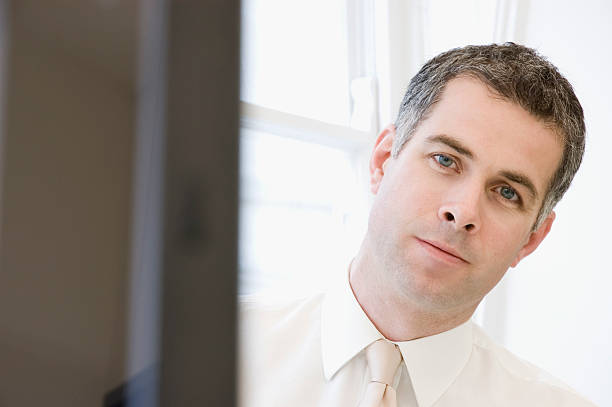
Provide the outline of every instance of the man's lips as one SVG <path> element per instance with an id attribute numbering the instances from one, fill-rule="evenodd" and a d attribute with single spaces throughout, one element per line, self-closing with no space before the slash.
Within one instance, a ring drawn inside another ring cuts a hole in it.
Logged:
<path id="1" fill-rule="evenodd" d="M 466 259 L 462 257 L 458 251 L 450 246 L 443 243 L 431 240 L 427 240 L 416 238 L 421 242 L 426 245 L 432 246 L 434 248 L 440 251 L 461 261 L 470 264 Z"/>

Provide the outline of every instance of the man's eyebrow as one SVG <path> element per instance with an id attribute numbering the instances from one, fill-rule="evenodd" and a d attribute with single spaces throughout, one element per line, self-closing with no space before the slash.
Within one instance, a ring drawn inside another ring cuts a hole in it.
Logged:
<path id="1" fill-rule="evenodd" d="M 442 134 L 437 135 L 433 135 L 426 138 L 426 141 L 432 143 L 440 143 L 444 144 L 453 149 L 459 153 L 471 159 L 474 159 L 474 154 L 465 146 L 458 140 L 452 137 Z"/>
<path id="2" fill-rule="evenodd" d="M 508 179 L 513 182 L 520 184 L 527 188 L 531 196 L 536 201 L 539 196 L 537 190 L 534 185 L 532 181 L 525 175 L 511 171 L 504 170 L 500 172 L 500 175 Z"/>

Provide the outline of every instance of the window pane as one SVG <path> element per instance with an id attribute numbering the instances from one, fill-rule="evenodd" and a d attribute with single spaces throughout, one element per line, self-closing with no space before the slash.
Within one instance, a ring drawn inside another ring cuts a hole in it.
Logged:
<path id="1" fill-rule="evenodd" d="M 346 268 L 351 255 L 355 253 L 361 225 L 355 223 L 354 218 L 365 224 L 364 215 L 357 215 L 367 204 L 359 188 L 351 154 L 346 151 L 251 130 L 242 130 L 241 159 L 240 257 L 240 290 L 243 294 L 282 286 L 285 291 L 300 291 L 316 289 L 324 285 L 330 273 L 337 273 Z"/>
<path id="2" fill-rule="evenodd" d="M 424 31 L 425 47 L 425 57 L 428 59 L 444 51 L 457 47 L 468 45 L 485 44 L 493 42 L 494 36 L 496 7 L 498 2 L 486 0 L 467 0 L 463 1 L 443 0 L 431 0 L 426 3 Z"/>
<path id="3" fill-rule="evenodd" d="M 243 0 L 242 11 L 242 36 L 241 99 L 247 102 L 327 122 L 345 125 L 349 120 L 349 95 L 348 54 L 345 1 L 333 0 L 288 1 L 284 0 Z"/>

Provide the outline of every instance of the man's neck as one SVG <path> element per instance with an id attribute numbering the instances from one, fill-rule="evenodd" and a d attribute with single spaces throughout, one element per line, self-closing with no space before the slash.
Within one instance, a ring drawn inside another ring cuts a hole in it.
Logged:
<path id="1" fill-rule="evenodd" d="M 364 312 L 379 331 L 388 339 L 396 342 L 416 339 L 433 335 L 447 331 L 460 325 L 470 318 L 476 307 L 464 310 L 446 311 L 434 311 L 425 309 L 410 299 L 398 292 L 397 287 L 389 287 L 381 277 L 380 270 L 375 270 L 376 265 L 368 256 L 358 255 L 350 265 L 349 282 L 354 295 Z"/>

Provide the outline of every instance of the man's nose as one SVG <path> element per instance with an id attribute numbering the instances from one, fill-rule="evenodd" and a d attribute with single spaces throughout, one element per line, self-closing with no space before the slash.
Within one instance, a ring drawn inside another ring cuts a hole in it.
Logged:
<path id="1" fill-rule="evenodd" d="M 466 187 L 460 187 L 448 195 L 448 200 L 439 208 L 438 215 L 442 223 L 449 223 L 457 231 L 462 230 L 472 234 L 477 232 L 481 228 L 480 207 L 481 194 L 476 188 Z"/>

